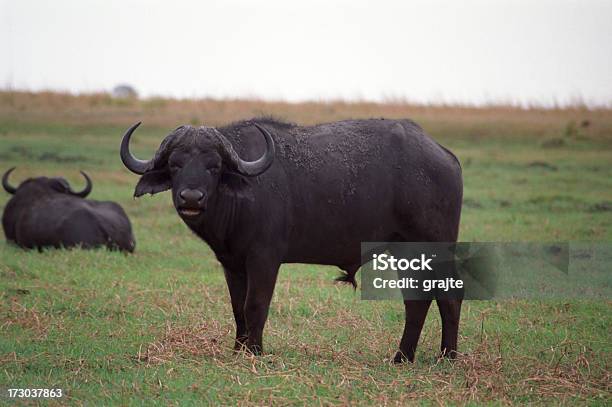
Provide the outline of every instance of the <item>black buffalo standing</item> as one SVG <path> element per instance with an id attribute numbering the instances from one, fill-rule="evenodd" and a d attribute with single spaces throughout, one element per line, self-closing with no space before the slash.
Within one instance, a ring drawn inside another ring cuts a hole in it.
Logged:
<path id="1" fill-rule="evenodd" d="M 456 157 L 425 134 L 421 128 L 410 120 L 351 120 L 304 127 L 268 119 L 254 119 L 232 124 L 221 128 L 181 126 L 165 138 L 152 160 L 146 161 L 135 158 L 129 151 L 130 137 L 139 123 L 131 127 L 122 138 L 121 157 L 126 167 L 141 177 L 135 189 L 135 195 L 152 194 L 171 189 L 174 205 L 185 224 L 211 247 L 224 268 L 237 328 L 235 348 L 245 347 L 256 355 L 262 351 L 262 335 L 280 264 L 285 263 L 306 263 L 338 266 L 347 273 L 340 280 L 354 283 L 355 274 L 361 264 L 360 241 L 377 241 L 456 242 L 462 202 L 462 178 L 460 165 Z M 406 323 L 395 361 L 413 360 L 420 333 L 431 301 L 405 301 Z M 442 353 L 453 358 L 456 352 L 461 301 L 437 300 L 442 321 Z"/>
<path id="2" fill-rule="evenodd" d="M 129 220 L 123 209 L 115 202 L 102 202 L 84 199 L 92 190 L 91 179 L 81 171 L 87 182 L 86 188 L 79 192 L 73 191 L 65 179 L 42 177 L 27 179 L 16 188 L 10 185 L 8 178 L 14 168 L 10 168 L 3 176 L 2 181 L 4 189 L 13 196 L 6 205 L 2 218 L 3 229 L 7 240 L 24 248 L 67 247 L 79 246 L 85 248 L 104 246 L 109 248 L 132 252 L 135 245 Z"/>

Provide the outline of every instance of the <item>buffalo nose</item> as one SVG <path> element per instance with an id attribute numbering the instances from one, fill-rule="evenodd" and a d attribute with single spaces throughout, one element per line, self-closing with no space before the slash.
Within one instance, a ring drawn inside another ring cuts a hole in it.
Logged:
<path id="1" fill-rule="evenodd" d="M 187 203 L 198 203 L 204 196 L 204 195 L 201 191 L 193 189 L 185 189 L 180 192 L 180 197 Z"/>

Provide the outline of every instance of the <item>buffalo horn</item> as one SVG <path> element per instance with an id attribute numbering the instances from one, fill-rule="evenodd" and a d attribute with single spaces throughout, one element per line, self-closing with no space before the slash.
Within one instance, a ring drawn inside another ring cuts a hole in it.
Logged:
<path id="1" fill-rule="evenodd" d="M 92 188 L 92 184 L 91 180 L 87 174 L 83 171 L 79 171 L 84 177 L 86 180 L 87 184 L 83 190 L 78 192 L 73 191 L 70 187 L 69 190 L 70 194 L 84 198 L 91 192 Z"/>
<path id="2" fill-rule="evenodd" d="M 217 132 L 221 143 L 230 165 L 234 170 L 243 175 L 253 177 L 260 175 L 270 167 L 275 157 L 275 144 L 269 132 L 264 128 L 256 124 L 254 124 L 264 137 L 266 142 L 266 151 L 260 158 L 254 161 L 246 161 L 240 158 L 229 141 L 219 132 Z"/>
<path id="3" fill-rule="evenodd" d="M 13 167 L 11 168 L 5 172 L 2 178 L 2 184 L 6 192 L 10 194 L 14 194 L 15 193 L 17 189 L 9 184 L 8 180 L 10 173 L 17 167 Z"/>
<path id="4" fill-rule="evenodd" d="M 121 145 L 120 152 L 121 159 L 126 168 L 135 173 L 141 175 L 145 173 L 149 166 L 150 162 L 151 161 L 147 161 L 138 159 L 132 155 L 129 149 L 129 145 L 131 136 L 134 131 L 142 122 L 138 122 L 128 129 L 122 139 Z"/>

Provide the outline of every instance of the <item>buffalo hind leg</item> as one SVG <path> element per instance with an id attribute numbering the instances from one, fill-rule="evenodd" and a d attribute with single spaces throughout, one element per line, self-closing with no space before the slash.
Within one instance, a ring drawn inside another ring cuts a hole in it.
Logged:
<path id="1" fill-rule="evenodd" d="M 262 343 L 263 331 L 267 319 L 270 303 L 272 298 L 280 264 L 279 262 L 272 261 L 262 253 L 258 253 L 254 259 L 250 259 L 247 263 L 247 278 L 248 282 L 246 299 L 244 309 L 248 332 L 247 349 L 254 354 L 258 355 L 262 353 L 263 349 Z"/>
<path id="2" fill-rule="evenodd" d="M 245 273 L 234 272 L 224 267 L 224 272 L 230 296 L 233 313 L 236 325 L 236 335 L 234 347 L 236 351 L 243 349 L 246 345 L 248 338 L 246 320 L 244 311 L 247 288 L 247 281 Z"/>
<path id="3" fill-rule="evenodd" d="M 453 359 L 457 356 L 457 344 L 461 307 L 462 301 L 454 299 L 452 300 L 442 300 L 438 299 L 437 302 L 442 322 L 441 356 L 444 356 Z"/>
<path id="4" fill-rule="evenodd" d="M 405 325 L 403 335 L 400 344 L 399 349 L 394 358 L 394 363 L 401 363 L 406 361 L 413 362 L 416 349 L 426 316 L 432 300 L 405 300 Z"/>

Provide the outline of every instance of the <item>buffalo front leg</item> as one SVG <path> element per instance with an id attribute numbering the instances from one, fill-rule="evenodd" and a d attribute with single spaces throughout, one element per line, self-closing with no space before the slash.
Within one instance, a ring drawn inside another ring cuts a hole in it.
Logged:
<path id="1" fill-rule="evenodd" d="M 394 363 L 401 363 L 406 361 L 413 362 L 417 345 L 427 313 L 431 303 L 431 300 L 405 300 L 405 325 L 403 335 L 400 344 L 400 349 L 396 354 L 394 358 Z"/>
<path id="2" fill-rule="evenodd" d="M 271 261 L 260 254 L 256 259 L 250 259 L 247 265 L 247 276 L 248 284 L 244 312 L 245 312 L 248 334 L 247 349 L 257 356 L 263 351 L 262 340 L 264 326 L 267 319 L 270 304 L 273 294 L 280 264 L 281 263 Z"/>
<path id="3" fill-rule="evenodd" d="M 455 359 L 457 352 L 457 344 L 461 307 L 462 301 L 454 299 L 452 300 L 442 300 L 438 299 L 437 302 L 442 322 L 441 356 L 445 356 L 451 359 Z"/>
<path id="4" fill-rule="evenodd" d="M 234 350 L 238 351 L 244 348 L 248 339 L 245 312 L 244 313 L 247 288 L 247 280 L 246 273 L 234 272 L 224 267 L 224 272 L 230 295 L 232 308 L 236 326 L 236 335 L 234 347 Z"/>

